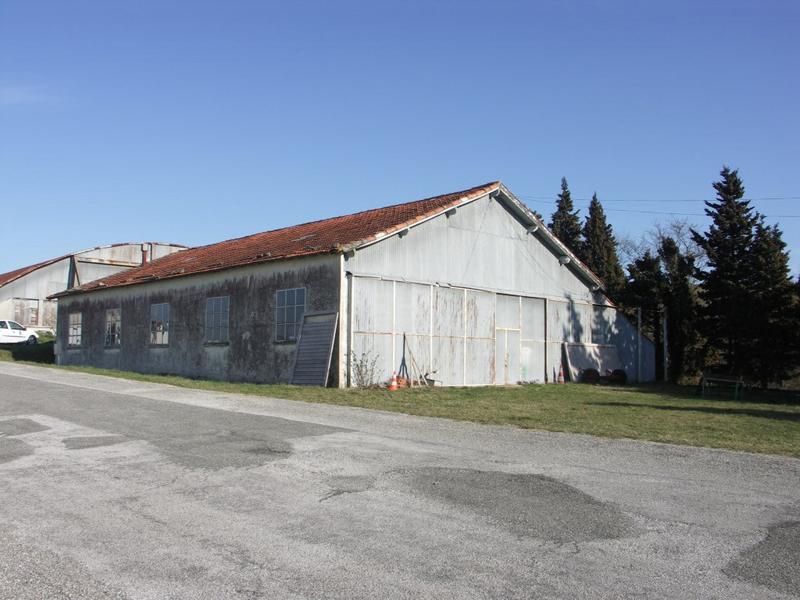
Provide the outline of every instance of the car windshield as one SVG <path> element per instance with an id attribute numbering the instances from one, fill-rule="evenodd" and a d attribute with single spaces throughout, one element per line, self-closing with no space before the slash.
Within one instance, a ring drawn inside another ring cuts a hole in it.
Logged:
<path id="1" fill-rule="evenodd" d="M 10 328 L 16 330 L 23 330 L 26 328 L 21 325 L 15 322 L 11 321 L 9 321 Z"/>

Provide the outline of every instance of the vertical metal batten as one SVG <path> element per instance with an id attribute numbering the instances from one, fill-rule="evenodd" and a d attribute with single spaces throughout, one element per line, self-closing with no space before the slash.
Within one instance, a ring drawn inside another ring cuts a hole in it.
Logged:
<path id="1" fill-rule="evenodd" d="M 518 321 L 517 323 L 519 328 L 518 343 L 517 369 L 517 373 L 518 381 L 513 383 L 518 383 L 523 380 L 522 365 L 522 299 L 520 296 L 518 299 Z"/>
<path id="2" fill-rule="evenodd" d="M 463 385 L 466 385 L 467 373 L 467 303 L 467 291 L 465 288 L 463 291 L 463 315 L 464 329 L 463 352 L 463 368 L 462 379 Z"/>
<path id="3" fill-rule="evenodd" d="M 354 289 L 355 279 L 352 273 L 346 273 L 347 283 L 347 305 L 347 312 L 348 316 L 347 329 L 347 355 L 346 359 L 347 371 L 347 386 L 352 388 L 352 365 L 354 342 L 354 329 L 353 325 L 354 313 Z"/>
<path id="4" fill-rule="evenodd" d="M 429 371 L 433 377 L 433 367 L 434 363 L 433 350 L 433 311 L 434 289 L 434 285 L 429 286 L 430 292 L 429 315 Z"/>
<path id="5" fill-rule="evenodd" d="M 544 301 L 544 384 L 548 383 L 549 379 L 548 372 L 548 352 L 549 348 L 548 343 L 549 339 L 548 330 L 548 300 L 545 296 Z"/>
<path id="6" fill-rule="evenodd" d="M 392 371 L 394 372 L 398 364 L 396 358 L 396 285 L 396 281 L 392 281 L 392 326 L 391 335 Z"/>

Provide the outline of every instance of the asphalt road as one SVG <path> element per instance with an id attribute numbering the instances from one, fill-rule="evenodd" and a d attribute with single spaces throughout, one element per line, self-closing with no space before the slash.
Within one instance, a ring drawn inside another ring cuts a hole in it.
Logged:
<path id="1" fill-rule="evenodd" d="M 800 461 L 794 459 L 476 425 L 356 409 L 188 390 L 0 362 L 0 598 L 666 598 L 797 598 L 800 594 Z"/>

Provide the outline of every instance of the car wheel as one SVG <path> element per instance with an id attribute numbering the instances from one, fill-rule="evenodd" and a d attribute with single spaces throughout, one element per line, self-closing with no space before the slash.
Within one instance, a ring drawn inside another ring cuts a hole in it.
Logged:
<path id="1" fill-rule="evenodd" d="M 30 335 L 32 336 L 29 336 L 26 342 L 29 345 L 33 345 L 37 344 L 37 339 L 34 335 Z"/>

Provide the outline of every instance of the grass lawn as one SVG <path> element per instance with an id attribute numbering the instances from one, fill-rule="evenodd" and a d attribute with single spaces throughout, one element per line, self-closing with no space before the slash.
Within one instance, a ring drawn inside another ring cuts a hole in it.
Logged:
<path id="1" fill-rule="evenodd" d="M 191 379 L 173 376 L 150 375 L 85 367 L 55 367 L 83 372 L 213 391 L 239 393 L 319 403 L 352 406 L 411 414 L 551 431 L 583 433 L 606 437 L 639 439 L 800 457 L 800 395 L 796 392 L 747 392 L 743 401 L 728 399 L 699 399 L 692 388 L 656 385 L 605 387 L 578 384 L 493 387 L 408 389 L 399 391 L 317 388 L 276 385 L 245 384 Z"/>

